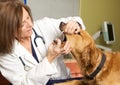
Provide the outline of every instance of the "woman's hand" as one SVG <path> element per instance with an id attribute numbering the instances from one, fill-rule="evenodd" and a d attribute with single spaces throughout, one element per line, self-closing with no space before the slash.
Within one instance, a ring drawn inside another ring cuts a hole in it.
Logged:
<path id="1" fill-rule="evenodd" d="M 53 42 L 50 46 L 49 45 L 47 56 L 48 60 L 50 63 L 57 57 L 62 54 L 67 54 L 71 51 L 70 44 L 69 42 L 66 42 L 62 48 L 61 40 L 59 39 L 54 40 L 58 43 Z"/>
<path id="2" fill-rule="evenodd" d="M 64 31 L 66 33 L 73 34 L 74 33 L 78 33 L 79 32 L 81 28 L 79 24 L 78 23 L 78 22 L 72 20 L 66 23 L 66 27 Z"/>

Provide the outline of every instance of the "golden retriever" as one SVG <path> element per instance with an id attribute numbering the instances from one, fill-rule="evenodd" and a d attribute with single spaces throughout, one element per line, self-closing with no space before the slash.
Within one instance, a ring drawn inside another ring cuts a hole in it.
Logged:
<path id="1" fill-rule="evenodd" d="M 106 52 L 108 51 L 103 52 L 100 48 L 97 48 L 93 39 L 89 34 L 87 31 L 81 29 L 79 33 L 77 34 L 68 34 L 64 33 L 66 38 L 64 39 L 70 42 L 72 50 L 71 52 L 74 57 L 79 65 L 79 66 L 81 69 L 82 73 L 84 76 L 85 77 L 81 80 L 74 80 L 66 82 L 55 84 L 56 85 L 120 85 L 120 52 Z M 66 25 L 65 23 L 61 23 L 60 29 L 63 30 L 64 30 Z"/>

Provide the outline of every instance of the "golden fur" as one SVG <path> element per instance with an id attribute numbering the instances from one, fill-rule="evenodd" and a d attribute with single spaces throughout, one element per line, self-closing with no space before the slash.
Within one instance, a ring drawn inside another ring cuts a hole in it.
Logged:
<path id="1" fill-rule="evenodd" d="M 70 42 L 71 44 L 72 50 L 71 52 L 74 57 L 78 63 L 80 68 L 81 68 L 81 70 L 83 74 L 84 75 L 88 75 L 92 73 L 96 69 L 99 64 L 101 60 L 102 54 L 104 53 L 106 57 L 106 61 L 105 61 L 104 65 L 100 71 L 93 80 L 92 80 L 85 78 L 81 80 L 74 80 L 70 81 L 57 84 L 54 85 L 120 85 L 120 52 L 106 52 L 108 51 L 103 52 L 101 49 L 97 48 L 93 39 L 89 34 L 88 32 L 84 30 L 80 30 L 80 33 L 79 34 L 75 34 L 69 35 L 70 34 L 65 34 L 66 38 L 66 40 Z M 64 27 L 63 26 L 61 30 L 64 30 L 62 29 L 66 27 Z"/>

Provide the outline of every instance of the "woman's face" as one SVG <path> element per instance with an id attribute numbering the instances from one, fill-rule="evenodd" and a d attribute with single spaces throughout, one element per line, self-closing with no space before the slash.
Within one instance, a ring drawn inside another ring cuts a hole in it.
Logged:
<path id="1" fill-rule="evenodd" d="M 31 36 L 32 34 L 32 28 L 33 24 L 31 18 L 26 10 L 23 8 L 23 14 L 22 23 L 21 34 L 21 38 L 27 38 Z"/>

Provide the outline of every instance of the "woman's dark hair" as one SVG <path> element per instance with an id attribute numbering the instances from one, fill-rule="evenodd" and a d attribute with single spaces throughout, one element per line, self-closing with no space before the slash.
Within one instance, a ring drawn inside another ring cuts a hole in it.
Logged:
<path id="1" fill-rule="evenodd" d="M 20 34 L 22 23 L 23 12 L 23 8 L 26 10 L 31 18 L 32 22 L 33 21 L 30 8 L 26 5 L 20 1 L 18 0 L 8 0 L 5 2 L 1 2 L 0 5 L 0 53 L 8 53 L 12 52 L 14 42 L 16 38 L 16 33 L 18 37 L 18 40 L 21 35 Z"/>

